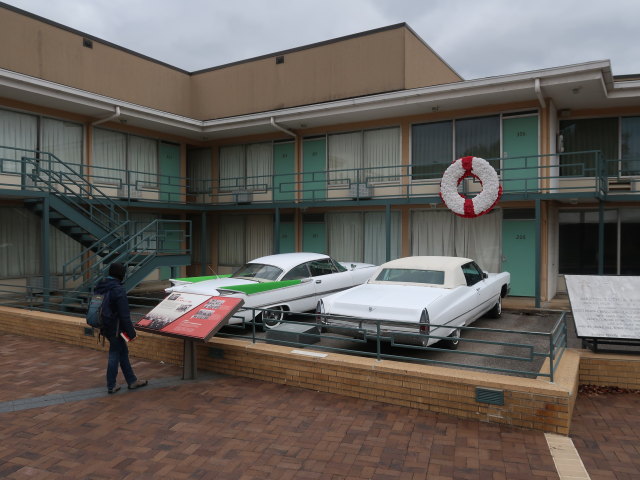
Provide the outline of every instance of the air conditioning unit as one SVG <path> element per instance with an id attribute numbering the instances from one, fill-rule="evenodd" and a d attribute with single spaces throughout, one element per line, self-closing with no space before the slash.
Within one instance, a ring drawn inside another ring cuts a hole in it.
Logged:
<path id="1" fill-rule="evenodd" d="M 234 201 L 236 204 L 250 204 L 252 201 L 252 197 L 253 195 L 251 191 L 247 190 L 236 190 L 232 192 L 232 193 Z"/>
<path id="2" fill-rule="evenodd" d="M 349 195 L 353 200 L 361 199 L 359 200 L 366 199 L 370 199 L 372 195 L 371 194 L 371 190 L 369 186 L 365 183 L 352 183 L 349 188 Z"/>

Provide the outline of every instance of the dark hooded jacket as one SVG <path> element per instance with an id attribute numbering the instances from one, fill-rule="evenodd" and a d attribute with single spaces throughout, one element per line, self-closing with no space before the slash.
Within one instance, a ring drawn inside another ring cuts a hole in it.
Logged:
<path id="1" fill-rule="evenodd" d="M 95 293 L 104 295 L 108 294 L 103 305 L 102 310 L 104 317 L 104 326 L 101 333 L 110 340 L 116 337 L 121 332 L 125 332 L 131 340 L 137 336 L 131 320 L 129 306 L 126 292 L 121 282 L 117 279 L 111 276 L 107 276 L 98 282 L 95 288 Z"/>

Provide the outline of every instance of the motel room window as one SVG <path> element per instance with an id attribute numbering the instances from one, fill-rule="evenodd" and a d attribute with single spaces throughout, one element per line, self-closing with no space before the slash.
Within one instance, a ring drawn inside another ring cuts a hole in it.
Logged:
<path id="1" fill-rule="evenodd" d="M 622 117 L 621 122 L 621 173 L 626 176 L 631 175 L 640 175 L 640 117 Z"/>
<path id="2" fill-rule="evenodd" d="M 618 158 L 618 118 L 598 118 L 590 119 L 564 120 L 560 122 L 560 130 L 562 151 L 560 157 L 560 176 L 569 176 L 592 177 L 597 176 L 596 167 L 597 152 L 601 152 L 603 160 L 608 161 L 608 174 L 615 174 L 617 167 L 615 163 L 610 161 Z"/>
<path id="3" fill-rule="evenodd" d="M 120 194 L 127 194 L 130 186 L 131 191 L 138 191 L 148 188 L 157 188 L 158 163 L 158 154 L 159 146 L 157 140 L 127 134 L 99 128 L 95 128 L 93 139 L 93 165 L 92 182 L 100 184 L 115 185 L 123 190 Z"/>
<path id="4" fill-rule="evenodd" d="M 68 169 L 64 167 L 54 160 L 51 164 L 50 168 L 54 171 L 59 171 L 67 173 L 71 170 L 77 173 L 81 173 L 83 158 L 83 125 L 71 122 L 48 118 L 42 118 L 41 123 L 41 150 L 52 154 L 67 165 Z"/>
<path id="5" fill-rule="evenodd" d="M 445 170 L 453 160 L 466 156 L 474 156 L 486 159 L 498 170 L 500 166 L 500 115 L 489 116 L 412 125 L 412 176 L 413 180 L 432 179 L 439 180 Z"/>
<path id="6" fill-rule="evenodd" d="M 573 274 L 592 275 L 598 273 L 599 247 L 598 243 L 599 225 L 599 213 L 595 211 L 561 211 L 559 215 L 559 274 Z M 640 275 L 640 245 L 637 240 L 640 236 L 640 213 L 637 208 L 606 209 L 604 216 L 604 274 L 619 275 Z"/>
<path id="7" fill-rule="evenodd" d="M 220 217 L 218 229 L 218 263 L 222 266 L 238 267 L 251 260 L 264 256 L 273 254 L 273 232 L 274 220 L 272 215 L 224 215 Z"/>
<path id="8" fill-rule="evenodd" d="M 328 147 L 329 185 L 349 185 L 353 183 L 380 183 L 397 181 L 400 173 L 399 166 L 401 162 L 400 127 L 389 128 L 334 134 L 328 135 Z"/>
<path id="9" fill-rule="evenodd" d="M 37 149 L 38 133 L 38 119 L 36 116 L 5 110 L 0 110 L 0 149 L 1 167 L 0 171 L 4 173 L 18 173 L 22 170 L 20 160 L 24 155 L 29 156 L 28 152 L 3 147 L 11 147 L 15 149 L 22 149 L 31 151 Z"/>
<path id="10" fill-rule="evenodd" d="M 386 212 L 351 212 L 349 213 L 330 213 L 326 214 L 329 254 L 338 261 L 357 261 L 379 265 L 387 261 L 386 256 Z M 399 212 L 391 212 L 391 260 L 401 257 L 401 248 L 400 235 L 401 229 Z"/>
<path id="11" fill-rule="evenodd" d="M 265 191 L 271 188 L 273 171 L 273 142 L 260 143 L 219 147 L 219 167 L 220 189 L 224 191 L 246 190 Z"/>

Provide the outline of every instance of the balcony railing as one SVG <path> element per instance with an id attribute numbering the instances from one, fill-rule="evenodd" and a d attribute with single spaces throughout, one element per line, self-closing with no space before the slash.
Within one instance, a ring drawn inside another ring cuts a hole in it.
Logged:
<path id="1" fill-rule="evenodd" d="M 345 201 L 396 200 L 400 202 L 415 199 L 423 199 L 428 202 L 438 200 L 442 174 L 450 162 L 425 164 L 397 165 L 279 174 L 269 174 L 219 179 L 194 178 L 165 175 L 161 173 L 134 171 L 105 167 L 66 163 L 66 168 L 71 169 L 102 193 L 116 199 L 128 202 L 151 202 L 167 204 L 190 204 L 224 206 L 247 204 L 269 206 Z M 488 159 L 498 169 L 505 200 L 540 198 L 584 197 L 605 198 L 610 195 L 640 195 L 640 158 L 605 160 L 599 150 L 569 153 Z M 24 160 L 13 155 L 4 155 L 0 146 L 0 189 L 36 190 L 24 173 L 23 164 Z M 470 177 L 461 182 L 459 189 L 462 193 L 473 195 L 481 190 L 480 182 Z M 79 194 L 91 197 L 91 190 Z M 32 158 L 36 158 L 41 154 L 36 151 Z"/>

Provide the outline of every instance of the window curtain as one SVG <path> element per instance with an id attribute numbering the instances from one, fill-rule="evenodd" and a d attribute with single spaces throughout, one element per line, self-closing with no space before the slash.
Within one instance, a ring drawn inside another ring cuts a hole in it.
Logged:
<path id="1" fill-rule="evenodd" d="M 220 190 L 231 191 L 245 186 L 245 172 L 244 145 L 221 147 L 219 151 L 219 166 Z"/>
<path id="2" fill-rule="evenodd" d="M 456 158 L 460 158 L 466 156 L 473 156 L 483 158 L 489 161 L 496 170 L 500 169 L 499 157 L 501 156 L 500 149 L 500 116 L 492 116 L 457 120 L 455 123 L 455 144 Z"/>
<path id="3" fill-rule="evenodd" d="M 560 157 L 560 176 L 580 176 L 593 177 L 597 175 L 596 168 L 596 157 L 595 153 L 571 154 L 571 152 L 579 152 L 595 150 L 602 152 L 603 160 L 614 160 L 618 158 L 618 118 L 598 118 L 594 119 L 567 120 L 560 122 L 560 131 L 563 141 L 564 153 Z M 616 174 L 617 168 L 614 162 L 610 162 L 608 166 L 608 174 Z"/>
<path id="4" fill-rule="evenodd" d="M 127 169 L 129 172 L 129 181 L 132 190 L 141 190 L 145 188 L 157 188 L 158 158 L 158 142 L 152 139 L 135 136 L 128 136 L 128 155 Z"/>
<path id="5" fill-rule="evenodd" d="M 495 210 L 490 213 L 476 218 L 466 219 L 461 217 L 455 216 L 455 256 L 471 258 L 476 261 L 479 266 L 484 270 L 490 272 L 500 272 L 501 264 L 502 210 Z"/>
<path id="6" fill-rule="evenodd" d="M 139 251 L 155 250 L 157 247 L 157 240 L 155 235 L 159 233 L 158 229 L 159 225 L 152 229 L 144 229 L 152 222 L 160 218 L 160 215 L 149 213 L 141 213 L 131 212 L 129 215 L 129 233 L 132 243 L 132 247 Z"/>
<path id="7" fill-rule="evenodd" d="M 249 215 L 246 219 L 246 232 L 245 241 L 246 261 L 252 260 L 264 256 L 273 254 L 274 220 L 271 215 Z"/>
<path id="8" fill-rule="evenodd" d="M 211 184 L 212 180 L 211 155 L 211 149 L 197 149 L 193 150 L 189 150 L 187 156 L 188 188 L 188 192 L 192 194 L 203 194 L 212 192 Z"/>
<path id="9" fill-rule="evenodd" d="M 126 182 L 126 161 L 127 139 L 125 134 L 98 128 L 95 128 L 93 138 L 93 171 L 91 179 L 92 183 L 118 185 L 119 187 Z"/>
<path id="10" fill-rule="evenodd" d="M 362 262 L 364 257 L 363 238 L 363 225 L 362 218 L 360 213 L 330 213 L 326 215 L 328 235 L 329 254 L 339 261 L 355 261 Z"/>
<path id="11" fill-rule="evenodd" d="M 467 257 L 476 261 L 480 267 L 489 272 L 499 272 L 501 264 L 501 231 L 502 215 L 501 210 L 495 210 L 490 213 L 476 218 L 466 219 L 457 216 L 448 211 L 417 211 L 412 213 L 412 255 L 437 255 Z"/>
<path id="12" fill-rule="evenodd" d="M 245 216 L 240 216 L 226 215 L 220 217 L 218 232 L 218 238 L 219 244 L 218 248 L 219 264 L 226 266 L 240 266 L 245 263 L 244 253 L 245 225 Z"/>
<path id="13" fill-rule="evenodd" d="M 60 171 L 64 173 L 70 173 L 69 170 L 80 174 L 83 157 L 83 126 L 79 124 L 47 118 L 43 118 L 41 122 L 42 139 L 41 150 L 52 154 L 69 167 L 67 169 L 54 159 L 52 159 L 52 163 L 49 168 L 54 171 Z"/>
<path id="14" fill-rule="evenodd" d="M 456 251 L 454 242 L 455 232 L 455 215 L 448 211 L 414 211 L 412 214 L 411 227 L 411 237 L 412 255 L 421 256 L 454 256 Z"/>
<path id="15" fill-rule="evenodd" d="M 73 259 L 77 260 L 83 249 L 82 245 L 69 236 L 65 234 L 57 229 L 52 227 L 50 230 L 51 234 L 50 241 L 50 249 L 49 253 L 50 257 L 50 271 L 52 274 L 59 275 L 63 274 L 63 268 L 65 264 Z"/>
<path id="16" fill-rule="evenodd" d="M 273 144 L 270 142 L 257 144 L 250 144 L 246 146 L 246 173 L 247 177 L 246 184 L 248 189 L 253 190 L 258 190 L 263 191 L 271 188 L 273 171 Z"/>
<path id="17" fill-rule="evenodd" d="M 364 253 L 363 262 L 379 265 L 386 262 L 386 213 L 382 212 L 364 212 Z M 401 220 L 399 212 L 391 212 L 391 260 L 401 257 L 401 244 L 400 240 L 401 236 Z"/>
<path id="18" fill-rule="evenodd" d="M 37 117 L 33 116 L 4 110 L 0 110 L 0 147 L 10 147 L 32 151 L 37 149 L 37 130 L 38 126 Z M 20 159 L 24 156 L 32 157 L 35 156 L 33 152 L 28 152 L 6 148 L 0 148 L 0 172 L 11 173 L 21 173 L 21 168 Z"/>
<path id="19" fill-rule="evenodd" d="M 329 184 L 345 185 L 349 182 L 358 182 L 357 173 L 354 169 L 361 168 L 363 151 L 362 140 L 362 132 L 354 132 L 331 135 L 328 138 L 328 148 Z"/>
<path id="20" fill-rule="evenodd" d="M 23 209 L 8 207 L 0 207 L 0 246 L 0 277 L 18 277 L 32 275 L 40 274 L 40 243 L 40 225 L 37 217 Z"/>
<path id="21" fill-rule="evenodd" d="M 622 175 L 640 175 L 640 117 L 625 117 L 621 119 L 621 142 Z"/>
<path id="22" fill-rule="evenodd" d="M 411 142 L 412 150 L 411 154 L 412 158 L 412 178 L 417 180 L 424 179 L 440 179 L 444 171 L 453 160 L 453 121 L 445 121 L 412 126 L 412 138 Z"/>
<path id="23" fill-rule="evenodd" d="M 364 171 L 360 181 L 382 182 L 397 181 L 400 173 L 399 165 L 401 164 L 400 128 L 386 128 L 388 129 L 370 130 L 364 132 L 364 149 L 363 166 L 366 170 Z"/>

